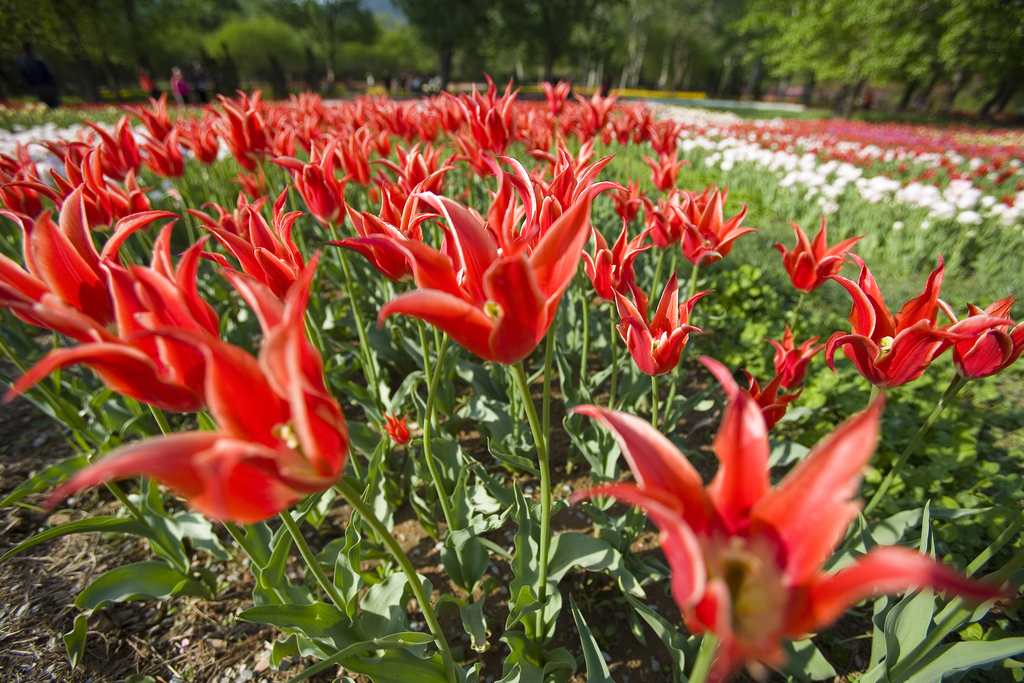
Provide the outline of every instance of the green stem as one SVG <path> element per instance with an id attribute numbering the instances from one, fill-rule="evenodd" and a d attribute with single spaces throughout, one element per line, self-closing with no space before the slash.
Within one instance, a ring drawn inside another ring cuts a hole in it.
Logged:
<path id="1" fill-rule="evenodd" d="M 426 407 L 426 414 L 423 423 L 423 450 L 425 459 L 433 481 L 448 529 L 448 534 L 456 530 L 455 520 L 446 489 L 437 468 L 432 452 L 431 435 L 431 427 L 435 412 L 436 393 L 446 356 L 449 342 L 449 336 L 444 334 L 438 353 L 437 361 L 432 372 L 428 370 L 427 374 L 431 379 L 429 386 Z M 424 345 L 424 354 L 426 354 L 426 349 Z"/>
<path id="2" fill-rule="evenodd" d="M 187 233 L 190 244 L 195 244 L 197 239 L 194 224 L 195 218 L 187 212 L 187 208 L 197 208 L 189 190 L 188 183 L 184 177 L 180 177 L 176 183 L 184 205 L 183 211 L 182 211 L 186 225 Z"/>
<path id="3" fill-rule="evenodd" d="M 700 648 L 689 677 L 689 683 L 705 683 L 714 661 L 718 643 L 717 637 L 710 631 L 705 631 L 701 643 Z"/>
<path id="4" fill-rule="evenodd" d="M 658 399 L 658 383 L 656 374 L 651 376 L 652 390 L 652 401 L 651 424 L 656 430 L 658 427 L 659 418 Z"/>
<path id="5" fill-rule="evenodd" d="M 429 353 L 428 344 L 423 323 L 419 319 L 415 319 L 418 328 L 421 345 L 423 360 L 425 377 L 428 387 L 431 383 L 431 372 L 429 358 Z"/>
<path id="6" fill-rule="evenodd" d="M 1007 543 L 1011 540 L 1024 525 L 1024 511 L 1022 511 L 998 537 L 969 564 L 965 571 L 966 575 L 970 576 L 977 572 L 987 561 Z"/>
<path id="7" fill-rule="evenodd" d="M 326 575 L 307 544 L 289 510 L 284 510 L 279 516 L 288 530 L 300 552 L 307 567 L 314 576 L 317 582 L 335 605 L 343 609 L 346 602 L 332 582 Z"/>
<path id="8" fill-rule="evenodd" d="M 250 558 L 255 558 L 255 552 L 252 546 L 246 538 L 243 532 L 233 522 L 225 521 L 223 523 L 225 528 L 236 542 Z"/>
<path id="9" fill-rule="evenodd" d="M 665 253 L 665 249 L 660 249 L 655 271 L 651 292 L 649 299 L 650 302 L 656 302 L 657 298 L 661 274 L 663 268 Z"/>
<path id="10" fill-rule="evenodd" d="M 582 394 L 586 385 L 587 375 L 587 369 L 589 350 L 590 335 L 589 326 L 589 299 L 587 295 L 586 288 L 581 288 L 583 331 L 582 350 L 580 368 L 580 393 Z"/>
<path id="11" fill-rule="evenodd" d="M 611 378 L 610 391 L 608 405 L 609 409 L 614 409 L 616 397 L 616 389 L 618 369 L 618 349 L 616 320 L 617 312 L 612 305 L 610 320 L 610 335 L 609 342 L 611 346 Z"/>
<path id="12" fill-rule="evenodd" d="M 337 250 L 342 267 L 349 299 L 352 306 L 360 345 L 360 354 L 364 368 L 364 374 L 370 387 L 371 393 L 379 405 L 380 400 L 379 387 L 377 383 L 375 370 L 371 361 L 370 349 L 367 339 L 364 323 L 357 299 L 345 248 L 339 246 Z M 329 228 L 334 241 L 339 241 L 336 227 L 332 224 Z"/>
<path id="13" fill-rule="evenodd" d="M 426 622 L 443 660 L 447 679 L 452 683 L 457 683 L 458 678 L 454 661 L 448 645 L 435 614 L 431 603 L 418 574 L 400 545 L 384 525 L 377 519 L 372 510 L 361 498 L 355 490 L 344 479 L 340 479 L 335 485 L 363 520 L 367 522 L 376 534 L 383 542 L 406 576 Z"/>
<path id="14" fill-rule="evenodd" d="M 520 395 L 525 407 L 537 450 L 541 485 L 541 521 L 537 594 L 539 603 L 543 605 L 547 597 L 547 582 L 550 540 L 551 496 L 551 483 L 547 437 L 543 432 L 530 392 L 527 375 L 521 362 L 512 367 Z M 542 607 L 537 614 L 537 639 L 542 639 L 545 632 Z"/>
<path id="15" fill-rule="evenodd" d="M 937 405 L 894 464 L 864 509 L 863 514 L 867 517 L 879 504 L 887 492 L 895 478 L 900 472 L 930 429 L 932 425 L 951 402 L 967 381 L 958 374 L 942 395 Z M 873 395 L 877 392 L 877 387 L 873 387 Z"/>
<path id="16" fill-rule="evenodd" d="M 669 391 L 665 404 L 664 414 L 662 418 L 662 424 L 668 423 L 672 403 L 676 395 L 677 389 L 680 382 L 679 373 L 679 364 L 674 369 L 673 367 Z M 667 433 L 672 431 L 671 425 L 666 432 Z"/>
<path id="17" fill-rule="evenodd" d="M 552 360 L 555 341 L 554 323 L 547 332 L 546 338 L 543 383 L 543 394 L 542 411 L 543 431 L 546 441 L 544 449 L 550 453 L 551 422 L 550 409 L 550 403 L 552 372 Z"/>
<path id="18" fill-rule="evenodd" d="M 791 330 L 795 331 L 799 313 L 806 298 L 806 292 L 801 291 L 796 305 L 789 315 L 790 319 L 790 324 Z"/>
<path id="19" fill-rule="evenodd" d="M 167 420 L 165 415 L 161 409 L 152 405 L 149 405 L 150 410 L 162 434 L 167 435 L 172 432 L 171 428 Z"/>
<path id="20" fill-rule="evenodd" d="M 699 270 L 699 265 L 695 264 L 694 263 L 688 285 L 686 300 L 688 300 L 696 294 Z"/>

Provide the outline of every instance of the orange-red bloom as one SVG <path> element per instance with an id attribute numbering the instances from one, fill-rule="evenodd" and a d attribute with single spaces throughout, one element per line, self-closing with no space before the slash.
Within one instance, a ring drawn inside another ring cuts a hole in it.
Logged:
<path id="1" fill-rule="evenodd" d="M 795 288 L 803 292 L 810 292 L 822 285 L 831 275 L 835 275 L 841 270 L 846 254 L 863 235 L 847 239 L 829 248 L 827 243 L 826 222 L 823 215 L 820 229 L 812 243 L 802 229 L 796 223 L 791 223 L 798 241 L 791 252 L 782 243 L 774 243 L 775 248 L 782 254 L 784 266 Z"/>
<path id="2" fill-rule="evenodd" d="M 731 250 L 736 239 L 745 234 L 757 231 L 753 228 L 741 226 L 748 210 L 743 204 L 740 213 L 726 221 L 723 217 L 723 210 L 726 194 L 716 189 L 709 188 L 701 195 L 688 195 L 681 208 L 686 217 L 682 239 L 682 251 L 686 259 L 696 266 L 708 265 L 724 258 Z"/>
<path id="3" fill-rule="evenodd" d="M 562 110 L 571 91 L 572 83 L 568 81 L 559 80 L 556 86 L 546 81 L 541 84 L 548 106 L 550 112 L 553 116 L 557 116 Z"/>
<path id="4" fill-rule="evenodd" d="M 593 258 L 584 251 L 583 256 L 585 272 L 592 282 L 598 296 L 607 301 L 615 301 L 615 292 L 626 293 L 635 279 L 633 263 L 637 255 L 654 245 L 641 245 L 647 235 L 646 230 L 627 242 L 628 236 L 627 222 L 623 219 L 623 228 L 613 248 L 609 249 L 607 242 L 601 233 L 595 228 L 593 232 L 595 243 L 595 252 Z"/>
<path id="5" fill-rule="evenodd" d="M 775 340 L 766 340 L 775 347 L 776 351 L 774 359 L 775 374 L 780 377 L 781 386 L 791 390 L 799 386 L 804 380 L 810 360 L 825 348 L 824 344 L 816 346 L 814 344 L 820 337 L 816 336 L 807 340 L 797 348 L 790 328 L 787 323 L 782 343 Z"/>
<path id="6" fill-rule="evenodd" d="M 337 139 L 327 145 L 322 154 L 318 150 L 317 145 L 313 145 L 309 164 L 294 158 L 284 157 L 273 160 L 278 164 L 292 171 L 294 185 L 305 202 L 311 214 L 324 226 L 336 225 L 345 216 L 345 188 L 348 178 L 338 180 L 335 176 L 335 167 L 337 160 L 336 150 L 338 143 Z"/>
<path id="7" fill-rule="evenodd" d="M 648 301 L 643 292 L 635 285 L 631 286 L 633 301 L 615 291 L 617 309 L 622 321 L 617 328 L 639 370 L 644 373 L 653 376 L 665 374 L 675 368 L 691 332 L 702 332 L 699 328 L 688 324 L 689 317 L 696 302 L 709 292 L 699 292 L 682 304 L 678 303 L 678 287 L 676 275 L 673 273 L 666 285 L 657 310 L 651 322 L 647 317 Z"/>
<path id="8" fill-rule="evenodd" d="M 783 639 L 798 639 L 832 622 L 852 604 L 875 593 L 894 592 L 927 585 L 979 602 L 1001 595 L 997 586 L 965 579 L 922 554 L 898 547 L 876 548 L 833 574 L 821 570 L 860 508 L 851 498 L 857 494 L 862 471 L 874 453 L 883 401 L 880 397 L 865 411 L 839 426 L 773 489 L 769 480 L 767 431 L 760 410 L 749 394 L 736 388 L 713 446 L 720 463 L 715 479 L 705 488 L 698 472 L 666 437 L 641 418 L 595 406 L 581 406 L 575 410 L 601 422 L 616 438 L 638 484 L 608 484 L 577 496 L 608 495 L 643 508 L 661 530 L 661 544 L 672 570 L 672 593 L 692 633 L 713 632 L 720 642 L 710 681 L 722 681 L 741 664 L 760 672 L 763 663 L 777 667 L 784 662 Z"/>
<path id="9" fill-rule="evenodd" d="M 646 156 L 643 157 L 644 161 L 652 170 L 652 183 L 660 190 L 667 192 L 672 191 L 676 189 L 679 170 L 682 166 L 690 165 L 688 161 L 677 159 L 674 153 L 670 155 L 662 154 L 656 159 Z"/>
<path id="10" fill-rule="evenodd" d="M 956 343 L 953 348 L 953 360 L 958 373 L 965 379 L 979 379 L 999 372 L 1015 362 L 1024 351 L 1024 323 L 1014 325 L 1009 316 L 1009 309 L 1016 300 L 1008 296 L 983 310 L 969 303 L 969 314 L 963 321 L 995 318 L 994 326 L 977 332 L 970 337 Z M 955 323 L 956 319 L 951 310 L 940 301 L 940 305 Z"/>
<path id="11" fill-rule="evenodd" d="M 909 301 L 894 317 L 888 310 L 876 282 L 864 262 L 857 255 L 850 255 L 861 268 L 858 284 L 838 275 L 828 276 L 844 286 L 854 300 L 849 319 L 853 328 L 852 333 L 835 332 L 826 342 L 825 359 L 834 372 L 834 354 L 840 347 L 866 379 L 877 386 L 888 388 L 900 386 L 921 376 L 933 360 L 956 342 L 1000 324 L 998 318 L 977 316 L 941 329 L 937 323 L 938 300 L 944 269 L 941 255 L 937 267 L 929 276 L 924 293 Z"/>
<path id="12" fill-rule="evenodd" d="M 303 318 L 317 257 L 313 258 L 282 305 L 259 284 L 241 274 L 231 274 L 240 291 L 255 308 L 265 331 L 259 361 L 241 349 L 208 335 L 202 336 L 169 329 L 159 335 L 191 344 L 205 356 L 206 368 L 204 388 L 206 403 L 220 431 L 191 431 L 145 440 L 117 450 L 81 471 L 51 494 L 50 505 L 76 490 L 110 480 L 139 475 L 149 476 L 177 491 L 194 508 L 210 518 L 253 524 L 280 512 L 307 495 L 329 488 L 339 478 L 348 453 L 349 439 L 341 409 L 324 384 L 322 359 L 305 337 Z"/>
<path id="13" fill-rule="evenodd" d="M 633 181 L 623 189 L 612 191 L 610 195 L 615 205 L 615 211 L 624 221 L 629 222 L 635 218 L 641 208 L 645 208 L 649 212 L 653 206 L 652 203 L 639 188 L 639 181 Z"/>
<path id="14" fill-rule="evenodd" d="M 389 414 L 385 413 L 385 429 L 392 442 L 398 445 L 402 445 L 406 444 L 412 439 L 406 422 L 408 415 L 406 414 L 399 418 L 394 414 Z"/>

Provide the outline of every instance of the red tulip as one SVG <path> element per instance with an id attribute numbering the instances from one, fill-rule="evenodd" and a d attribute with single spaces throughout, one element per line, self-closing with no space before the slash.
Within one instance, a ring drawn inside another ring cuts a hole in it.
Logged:
<path id="1" fill-rule="evenodd" d="M 585 189 L 548 229 L 531 250 L 524 243 L 515 251 L 498 251 L 498 245 L 477 215 L 453 200 L 431 194 L 418 195 L 422 201 L 443 215 L 447 223 L 442 252 L 410 239 L 396 244 L 406 255 L 419 290 L 398 295 L 383 307 L 379 315 L 379 322 L 396 313 L 417 317 L 440 328 L 468 350 L 486 360 L 512 365 L 527 357 L 544 337 L 552 321 L 563 293 L 572 281 L 583 247 L 589 237 L 589 211 L 594 195 L 603 188 L 596 186 Z"/>
<path id="2" fill-rule="evenodd" d="M 949 327 L 939 328 L 937 322 L 938 300 L 944 269 L 941 255 L 937 267 L 929 276 L 924 293 L 908 302 L 894 317 L 887 308 L 878 287 L 868 268 L 858 256 L 850 255 L 861 268 L 858 284 L 838 275 L 829 276 L 847 289 L 854 301 L 849 320 L 853 327 L 852 333 L 835 332 L 826 342 L 825 359 L 834 373 L 834 355 L 839 346 L 869 382 L 884 388 L 896 387 L 919 378 L 934 359 L 956 342 L 998 324 L 998 320 L 979 317 L 970 318 Z"/>
<path id="3" fill-rule="evenodd" d="M 407 415 L 404 415 L 400 418 L 393 414 L 385 414 L 385 418 L 386 422 L 385 427 L 387 433 L 392 442 L 398 445 L 406 445 L 411 439 L 410 433 L 406 423 Z"/>
<path id="4" fill-rule="evenodd" d="M 178 130 L 174 128 L 165 140 L 145 143 L 142 148 L 147 154 L 145 161 L 148 168 L 158 176 L 166 178 L 179 178 L 185 173 L 184 158 L 181 152 L 178 141 L 179 135 Z"/>
<path id="5" fill-rule="evenodd" d="M 652 209 L 653 205 L 651 201 L 639 189 L 639 181 L 634 181 L 622 189 L 611 192 L 610 195 L 615 205 L 615 211 L 625 222 L 631 222 L 636 216 L 641 208 L 645 208 L 648 212 Z"/>
<path id="6" fill-rule="evenodd" d="M 702 332 L 699 328 L 687 324 L 695 302 L 709 292 L 699 292 L 682 304 L 678 304 L 678 288 L 676 276 L 673 272 L 666 286 L 653 320 L 648 321 L 647 315 L 648 301 L 642 291 L 636 285 L 631 286 L 633 301 L 629 300 L 619 292 L 615 292 L 618 313 L 622 320 L 618 330 L 639 370 L 644 373 L 653 376 L 665 374 L 675 368 L 691 332 Z"/>
<path id="7" fill-rule="evenodd" d="M 731 251 L 734 240 L 743 235 L 757 230 L 741 225 L 746 215 L 747 208 L 743 204 L 740 213 L 726 221 L 723 220 L 723 205 L 725 201 L 725 194 L 716 189 L 709 189 L 699 196 L 689 196 L 681 209 L 686 216 L 682 240 L 682 251 L 687 260 L 696 266 L 707 265 L 722 259 Z"/>
<path id="8" fill-rule="evenodd" d="M 844 263 L 846 254 L 863 235 L 845 240 L 829 248 L 827 244 L 826 221 L 822 215 L 820 230 L 811 244 L 803 230 L 796 223 L 791 223 L 796 236 L 797 242 L 792 251 L 788 251 L 784 245 L 777 243 L 773 246 L 782 254 L 784 266 L 795 288 L 803 292 L 810 292 L 822 285 L 830 276 L 839 273 Z"/>
<path id="9" fill-rule="evenodd" d="M 91 128 L 101 137 L 101 144 L 97 147 L 99 151 L 104 175 L 122 182 L 127 178 L 129 172 L 137 174 L 143 163 L 130 125 L 130 117 L 124 116 L 117 122 L 113 135 L 94 123 L 87 121 L 82 121 Z"/>
<path id="10" fill-rule="evenodd" d="M 407 203 L 399 220 L 394 223 L 382 219 L 367 212 L 357 212 L 349 207 L 349 215 L 359 237 L 328 242 L 329 245 L 352 249 L 363 255 L 382 275 L 395 282 L 406 281 L 413 278 L 413 271 L 404 249 L 399 244 L 406 241 L 422 242 L 423 237 L 420 225 L 424 220 L 436 217 L 434 213 L 422 213 L 417 211 L 418 199 L 415 195 Z M 384 189 L 385 196 L 382 208 L 382 215 L 386 207 L 391 205 L 389 193 Z"/>
<path id="11" fill-rule="evenodd" d="M 1024 351 L 1024 323 L 1014 326 L 1009 316 L 1009 309 L 1016 300 L 1011 297 L 992 303 L 985 311 L 969 303 L 969 314 L 963 321 L 991 319 L 992 327 L 979 331 L 966 339 L 956 342 L 953 348 L 953 360 L 958 373 L 965 379 L 980 379 L 997 373 L 1014 363 Z M 948 307 L 944 307 L 945 311 L 955 323 L 956 318 Z"/>
<path id="12" fill-rule="evenodd" d="M 874 453 L 883 398 L 836 429 L 773 489 L 769 479 L 769 444 L 764 421 L 753 398 L 737 388 L 727 407 L 713 448 L 720 464 L 714 480 L 705 488 L 697 470 L 662 433 L 637 417 L 595 406 L 581 406 L 575 411 L 593 417 L 613 433 L 638 483 L 608 484 L 577 495 L 575 499 L 604 494 L 643 508 L 661 531 L 661 544 L 672 571 L 672 593 L 692 633 L 709 631 L 719 638 L 718 651 L 709 681 L 722 681 L 741 664 L 759 673 L 763 664 L 778 666 L 784 662 L 783 639 L 797 639 L 834 621 L 853 603 L 880 592 L 895 592 L 926 585 L 954 593 L 973 603 L 1004 595 L 992 584 L 967 580 L 922 554 L 898 547 L 876 548 L 834 574 L 820 570 L 860 509 L 851 499 L 859 488 L 861 473 Z"/>
<path id="13" fill-rule="evenodd" d="M 772 430 L 785 414 L 789 405 L 799 397 L 802 389 L 791 395 L 778 395 L 782 380 L 782 376 L 777 374 L 762 390 L 756 379 L 747 371 L 743 370 L 748 380 L 748 387 L 746 392 L 755 401 L 761 412 L 767 430 Z M 700 360 L 722 385 L 730 399 L 734 400 L 740 389 L 732 374 L 724 365 L 713 359 L 705 357 Z"/>
<path id="14" fill-rule="evenodd" d="M 689 165 L 689 161 L 676 159 L 675 154 L 669 155 L 662 154 L 656 159 L 646 156 L 643 157 L 644 162 L 652 169 L 652 183 L 660 190 L 666 192 L 670 192 L 676 189 L 679 169 L 683 166 Z"/>
<path id="15" fill-rule="evenodd" d="M 516 139 L 516 122 L 514 114 L 514 106 L 518 91 L 512 92 L 512 81 L 510 80 L 503 95 L 498 98 L 496 87 L 489 75 L 485 74 L 488 82 L 487 94 L 481 94 L 474 88 L 471 96 L 463 96 L 458 99 L 470 132 L 478 148 L 495 156 L 504 154 L 508 147 Z"/>
<path id="16" fill-rule="evenodd" d="M 359 130 L 340 138 L 337 151 L 341 158 L 344 171 L 357 185 L 364 187 L 368 185 L 371 179 L 370 156 L 373 150 L 373 138 L 368 129 L 364 127 Z"/>
<path id="17" fill-rule="evenodd" d="M 272 225 L 268 225 L 260 210 L 262 202 L 238 207 L 242 212 L 241 235 L 237 235 L 223 228 L 203 213 L 190 210 L 192 214 L 203 220 L 203 228 L 211 232 L 217 239 L 239 262 L 243 271 L 255 278 L 273 291 L 275 295 L 282 299 L 303 268 L 303 258 L 291 237 L 292 226 L 302 212 L 283 213 L 287 193 L 285 189 L 274 204 Z M 218 254 L 204 254 L 225 268 L 233 268 L 226 258 Z"/>
<path id="18" fill-rule="evenodd" d="M 267 131 L 263 116 L 266 107 L 261 101 L 261 90 L 256 90 L 251 98 L 243 92 L 239 92 L 239 100 L 230 100 L 218 94 L 223 110 L 223 116 L 219 121 L 220 125 L 218 131 L 227 144 L 237 162 L 245 169 L 251 172 L 257 170 L 257 161 L 267 154 L 268 148 Z"/>
<path id="19" fill-rule="evenodd" d="M 583 256 L 585 272 L 591 280 L 599 297 L 606 301 L 615 301 L 615 292 L 626 293 L 635 279 L 633 263 L 637 255 L 654 245 L 641 245 L 647 235 L 647 231 L 643 231 L 627 243 L 628 233 L 627 223 L 623 219 L 623 229 L 613 248 L 609 249 L 606 241 L 602 234 L 595 228 L 593 232 L 595 243 L 595 252 L 593 258 L 584 251 Z"/>
<path id="20" fill-rule="evenodd" d="M 253 524 L 280 512 L 307 495 L 329 488 L 340 475 L 348 453 L 349 439 L 341 410 L 324 385 L 322 360 L 305 338 L 303 317 L 316 262 L 315 256 L 288 294 L 284 307 L 266 293 L 255 294 L 261 299 L 260 321 L 268 323 L 259 361 L 241 349 L 209 336 L 200 336 L 181 331 L 167 331 L 162 335 L 193 344 L 206 357 L 205 399 L 220 431 L 191 431 L 146 440 L 118 449 L 80 472 L 56 490 L 48 500 L 51 505 L 75 491 L 110 480 L 139 475 L 149 476 L 177 491 L 194 508 L 210 518 Z"/>
<path id="21" fill-rule="evenodd" d="M 337 139 L 328 144 L 321 156 L 315 144 L 312 148 L 311 157 L 308 164 L 296 159 L 288 157 L 276 158 L 274 162 L 292 171 L 294 186 L 302 197 L 311 214 L 324 226 L 336 225 L 344 217 L 346 206 L 344 193 L 348 178 L 339 181 L 335 176 Z"/>
<path id="22" fill-rule="evenodd" d="M 177 123 L 177 130 L 179 131 L 181 144 L 190 149 L 197 160 L 206 165 L 210 165 L 216 162 L 220 151 L 220 141 L 213 121 L 205 117 L 201 120 L 193 118 L 180 119 Z"/>
<path id="23" fill-rule="evenodd" d="M 559 80 L 557 84 L 553 86 L 550 82 L 543 82 L 541 86 L 545 96 L 551 115 L 556 116 L 561 112 L 571 91 L 572 85 L 571 81 L 567 81 Z"/>
<path id="24" fill-rule="evenodd" d="M 124 109 L 136 116 L 147 129 L 151 137 L 155 140 L 164 140 L 170 133 L 174 126 L 167 111 L 166 104 L 167 96 L 165 92 L 159 99 L 150 98 L 151 110 L 139 105 L 124 105 Z"/>
<path id="25" fill-rule="evenodd" d="M 786 325 L 784 336 L 781 343 L 775 340 L 765 340 L 776 348 L 774 360 L 775 373 L 781 378 L 781 386 L 791 390 L 799 386 L 804 380 L 810 360 L 825 348 L 824 344 L 816 346 L 813 345 L 820 337 L 816 336 L 804 342 L 797 349 L 790 326 Z"/>
<path id="26" fill-rule="evenodd" d="M 661 249 L 666 249 L 671 245 L 679 243 L 682 239 L 686 218 L 681 208 L 681 202 L 686 202 L 686 194 L 676 190 L 670 192 L 667 200 L 659 198 L 656 209 L 652 204 L 648 203 L 645 218 L 645 222 L 655 246 Z"/>

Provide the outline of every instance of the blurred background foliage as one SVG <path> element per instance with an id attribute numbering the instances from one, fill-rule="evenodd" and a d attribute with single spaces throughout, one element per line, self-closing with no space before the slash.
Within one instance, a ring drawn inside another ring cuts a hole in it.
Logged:
<path id="1" fill-rule="evenodd" d="M 27 96 L 15 65 L 25 39 L 55 67 L 64 96 L 92 101 L 140 98 L 136 67 L 148 67 L 164 91 L 172 67 L 201 63 L 217 92 L 265 86 L 278 98 L 307 88 L 337 95 L 375 83 L 407 88 L 414 78 L 480 82 L 485 71 L 500 81 L 531 83 L 544 79 L 570 78 L 579 86 L 702 92 L 713 98 L 786 100 L 830 107 L 843 117 L 866 104 L 902 112 L 947 115 L 956 107 L 988 117 L 1024 103 L 1024 0 L 555 0 L 0 0 L 0 98 Z"/>

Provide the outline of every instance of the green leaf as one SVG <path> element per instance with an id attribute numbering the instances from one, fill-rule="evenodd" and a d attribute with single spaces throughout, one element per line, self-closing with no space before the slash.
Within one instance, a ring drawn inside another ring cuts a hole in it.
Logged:
<path id="1" fill-rule="evenodd" d="M 346 615 L 333 605 L 321 602 L 315 602 L 309 605 L 264 605 L 248 609 L 239 614 L 239 618 L 246 621 L 270 624 L 279 628 L 297 631 L 307 638 L 329 638 L 337 649 L 343 649 L 366 639 L 359 628 Z"/>
<path id="2" fill-rule="evenodd" d="M 459 605 L 459 610 L 465 631 L 471 636 L 471 648 L 477 652 L 484 652 L 488 646 L 487 639 L 489 635 L 483 610 L 485 602 L 485 596 L 467 605 Z"/>
<path id="3" fill-rule="evenodd" d="M 208 589 L 199 582 L 160 561 L 145 561 L 118 567 L 103 574 L 80 593 L 75 602 L 76 606 L 84 610 L 93 610 L 106 604 L 135 600 L 159 599 L 179 595 L 186 595 L 214 599 Z"/>
<path id="4" fill-rule="evenodd" d="M 442 562 L 450 577 L 456 585 L 468 594 L 472 594 L 475 587 L 485 574 L 489 561 L 489 553 L 469 529 L 459 529 L 448 534 L 445 540 L 445 544 L 441 551 Z"/>
<path id="5" fill-rule="evenodd" d="M 924 640 L 928 633 L 934 611 L 934 592 L 930 587 L 911 595 L 906 596 L 890 610 L 886 618 L 884 627 L 886 651 L 885 666 L 890 676 L 902 654 L 909 653 Z"/>
<path id="6" fill-rule="evenodd" d="M 898 683 L 939 683 L 946 677 L 954 679 L 954 674 L 996 663 L 1024 652 L 1024 636 L 990 641 L 966 641 L 938 647 L 913 667 L 912 672 Z"/>
<path id="7" fill-rule="evenodd" d="M 543 652 L 530 637 L 522 631 L 507 631 L 500 639 L 507 644 L 511 650 L 504 663 L 504 670 L 508 673 L 497 683 L 544 683 L 552 673 L 567 674 L 555 680 L 563 680 L 576 669 L 576 661 L 570 652 L 563 648 Z"/>
<path id="8" fill-rule="evenodd" d="M 0 501 L 0 508 L 8 506 L 33 493 L 47 489 L 65 480 L 88 464 L 88 459 L 83 455 L 77 455 L 46 468 L 18 486 L 9 494 Z"/>
<path id="9" fill-rule="evenodd" d="M 345 660 L 344 667 L 351 672 L 360 673 L 369 677 L 373 683 L 448 683 L 440 654 L 435 654 L 429 658 L 421 658 L 404 649 L 389 649 L 378 659 L 366 659 L 358 656 Z"/>
<path id="10" fill-rule="evenodd" d="M 382 638 L 404 628 L 407 615 L 403 597 L 409 583 L 404 574 L 396 573 L 388 577 L 385 581 L 370 587 L 361 601 L 362 612 L 359 619 L 359 624 L 364 634 L 369 637 Z"/>
<path id="11" fill-rule="evenodd" d="M 80 614 L 75 618 L 72 630 L 62 636 L 67 652 L 69 661 L 72 669 L 75 669 L 80 662 L 83 655 L 88 631 L 87 620 L 86 616 Z"/>
<path id="12" fill-rule="evenodd" d="M 579 632 L 586 667 L 588 683 L 612 683 L 610 672 L 593 635 L 572 597 L 570 595 L 570 608 Z"/>
<path id="13" fill-rule="evenodd" d="M 787 441 L 771 441 L 771 451 L 768 465 L 771 467 L 788 467 L 802 460 L 809 452 L 809 448 L 798 443 Z"/>
<path id="14" fill-rule="evenodd" d="M 539 478 L 540 472 L 530 459 L 523 456 L 517 455 L 506 449 L 492 439 L 488 439 L 487 444 L 489 452 L 498 460 L 509 466 L 515 470 L 528 472 Z"/>
<path id="15" fill-rule="evenodd" d="M 691 635 L 688 640 L 676 627 L 654 611 L 647 605 L 641 602 L 627 592 L 624 592 L 624 596 L 629 603 L 652 629 L 665 646 L 672 660 L 673 676 L 674 683 L 679 683 L 684 680 L 685 661 L 688 656 L 695 655 L 698 644 L 697 638 Z"/>
<path id="16" fill-rule="evenodd" d="M 810 639 L 798 641 L 784 640 L 782 646 L 787 654 L 787 661 L 780 671 L 785 675 L 789 675 L 801 681 L 814 681 L 834 678 L 837 674 L 834 668 L 822 654 Z"/>
<path id="17" fill-rule="evenodd" d="M 154 538 L 152 531 L 140 523 L 134 520 L 109 516 L 99 516 L 62 524 L 51 528 L 27 539 L 8 551 L 0 558 L 1 562 L 27 549 L 44 542 L 70 534 L 94 532 L 116 532 L 132 534 L 149 538 Z"/>

